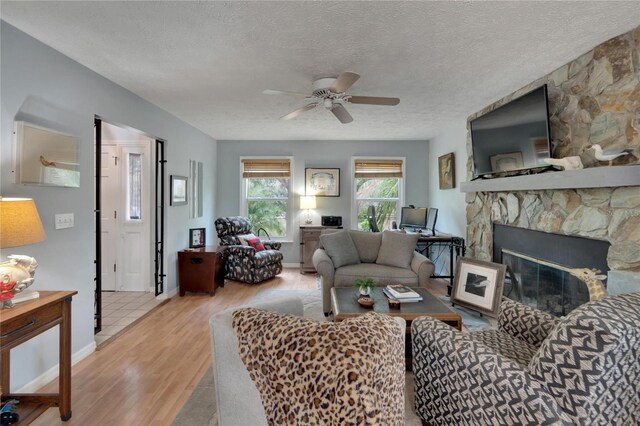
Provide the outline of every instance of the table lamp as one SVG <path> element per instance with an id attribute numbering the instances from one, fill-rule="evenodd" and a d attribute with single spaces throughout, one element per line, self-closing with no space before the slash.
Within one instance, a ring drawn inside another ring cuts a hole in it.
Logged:
<path id="1" fill-rule="evenodd" d="M 39 216 L 34 201 L 26 198 L 8 198 L 0 197 L 0 249 L 34 244 L 45 240 L 46 236 Z M 21 292 L 33 283 L 37 262 L 33 257 L 22 255 L 9 255 L 7 261 L 0 263 L 0 301 L 2 305 L 10 307 L 12 304 L 11 300 L 15 294 Z"/>
<path id="2" fill-rule="evenodd" d="M 316 197 L 314 196 L 301 196 L 300 199 L 300 209 L 305 209 L 307 213 L 307 217 L 305 220 L 305 224 L 312 224 L 312 220 L 310 218 L 309 209 L 315 209 L 316 207 Z"/>

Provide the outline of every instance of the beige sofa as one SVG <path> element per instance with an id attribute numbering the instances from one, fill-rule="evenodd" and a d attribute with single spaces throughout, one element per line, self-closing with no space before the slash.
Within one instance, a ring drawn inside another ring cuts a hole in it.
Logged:
<path id="1" fill-rule="evenodd" d="M 352 287 L 355 279 L 362 277 L 369 277 L 374 279 L 378 286 L 385 286 L 391 283 L 401 283 L 413 287 L 427 287 L 430 277 L 434 270 L 434 265 L 427 257 L 415 251 L 415 246 L 418 236 L 391 231 L 387 231 L 376 233 L 352 230 L 336 231 L 328 233 L 323 232 L 321 236 L 321 248 L 317 249 L 313 256 L 313 263 L 321 279 L 323 298 L 323 310 L 326 316 L 331 312 L 330 291 L 331 287 Z M 356 255 L 350 252 L 349 242 L 343 234 L 339 238 L 327 236 L 335 236 L 338 232 L 349 236 L 355 248 Z M 326 241 L 331 238 L 336 241 Z"/>

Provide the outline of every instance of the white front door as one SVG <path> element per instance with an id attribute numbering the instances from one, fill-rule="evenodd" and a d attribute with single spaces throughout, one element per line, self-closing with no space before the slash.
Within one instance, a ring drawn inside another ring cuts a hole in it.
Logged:
<path id="1" fill-rule="evenodd" d="M 148 143 L 136 142 L 128 142 L 117 145 L 108 143 L 102 145 L 102 218 L 102 289 L 106 291 L 149 291 L 151 285 L 150 278 L 151 274 L 150 255 L 151 248 L 150 233 L 152 213 L 150 209 L 151 192 L 150 187 L 150 148 Z"/>

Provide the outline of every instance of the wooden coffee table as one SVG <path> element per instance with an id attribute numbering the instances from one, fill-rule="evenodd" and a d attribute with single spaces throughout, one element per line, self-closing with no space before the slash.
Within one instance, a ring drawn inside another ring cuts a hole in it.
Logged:
<path id="1" fill-rule="evenodd" d="M 331 303 L 334 321 L 338 322 L 349 318 L 353 318 L 371 311 L 405 319 L 406 323 L 405 356 L 407 367 L 411 368 L 411 325 L 413 320 L 422 316 L 428 316 L 444 322 L 459 330 L 462 328 L 462 318 L 458 313 L 424 288 L 415 288 L 413 289 L 423 297 L 423 301 L 410 303 L 402 303 L 400 309 L 389 309 L 388 300 L 380 288 L 374 288 L 369 296 L 375 300 L 374 308 L 364 308 L 357 303 L 358 293 L 356 289 L 349 287 L 340 288 L 332 287 L 331 292 Z"/>

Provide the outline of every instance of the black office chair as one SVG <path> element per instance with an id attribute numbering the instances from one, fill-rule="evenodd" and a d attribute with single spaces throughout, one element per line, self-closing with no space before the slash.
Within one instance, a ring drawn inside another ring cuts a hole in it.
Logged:
<path id="1" fill-rule="evenodd" d="M 377 224 L 375 211 L 375 207 L 371 204 L 368 208 L 367 213 L 367 217 L 371 233 L 372 232 L 380 232 Z"/>

